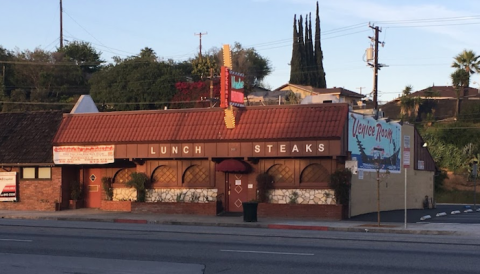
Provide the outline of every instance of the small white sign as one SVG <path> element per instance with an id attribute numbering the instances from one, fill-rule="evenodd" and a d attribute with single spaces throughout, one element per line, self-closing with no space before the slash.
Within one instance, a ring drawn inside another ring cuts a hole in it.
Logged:
<path id="1" fill-rule="evenodd" d="M 253 189 L 253 184 L 248 184 L 248 188 L 251 189 Z"/>
<path id="2" fill-rule="evenodd" d="M 235 180 L 235 185 L 241 185 L 241 180 Z"/>
<path id="3" fill-rule="evenodd" d="M 351 174 L 357 174 L 358 172 L 358 162 L 355 160 L 347 160 L 345 163 L 345 168 L 347 169 L 351 169 L 349 170 L 353 173 Z"/>
<path id="4" fill-rule="evenodd" d="M 410 152 L 409 150 L 405 150 L 404 152 L 403 150 L 403 164 L 404 168 L 409 168 L 410 166 Z"/>
<path id="5" fill-rule="evenodd" d="M 418 162 L 418 169 L 420 170 L 424 170 L 425 169 L 424 165 L 424 161 L 420 160 Z"/>

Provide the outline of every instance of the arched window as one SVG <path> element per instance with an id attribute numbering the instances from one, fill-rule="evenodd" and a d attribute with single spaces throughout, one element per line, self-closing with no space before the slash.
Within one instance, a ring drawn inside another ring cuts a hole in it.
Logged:
<path id="1" fill-rule="evenodd" d="M 323 182 L 328 182 L 329 180 L 329 176 L 330 176 L 329 172 L 325 167 L 320 164 L 316 163 L 308 165 L 301 173 L 300 183 L 311 182 L 316 182 L 314 183 Z"/>
<path id="2" fill-rule="evenodd" d="M 119 187 L 129 180 L 130 180 L 130 175 L 132 172 L 131 170 L 127 169 L 121 169 L 115 174 L 114 178 L 113 183 Z"/>
<path id="3" fill-rule="evenodd" d="M 182 184 L 185 185 L 208 186 L 209 182 L 209 176 L 207 170 L 204 168 L 200 166 L 196 165 L 192 165 L 184 172 Z"/>
<path id="4" fill-rule="evenodd" d="M 285 183 L 289 184 L 294 182 L 293 174 L 290 170 L 286 165 L 278 164 L 274 165 L 268 169 L 267 173 L 274 177 L 274 183 L 277 184 Z"/>
<path id="5" fill-rule="evenodd" d="M 171 168 L 167 166 L 163 165 L 162 166 L 158 166 L 154 171 L 151 178 L 153 185 L 160 186 L 172 186 L 176 185 L 177 180 L 176 171 Z"/>

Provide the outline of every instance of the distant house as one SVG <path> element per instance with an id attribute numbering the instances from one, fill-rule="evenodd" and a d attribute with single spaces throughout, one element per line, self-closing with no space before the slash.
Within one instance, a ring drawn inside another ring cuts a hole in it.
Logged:
<path id="1" fill-rule="evenodd" d="M 56 111 L 48 111 L 46 112 L 6 113 L 0 113 L 0 161 L 2 182 L 0 182 L 0 209 L 15 210 L 55 210 L 57 204 L 62 203 L 62 190 L 69 191 L 61 185 L 65 178 L 67 170 L 54 165 L 52 153 L 52 141 L 62 120 L 62 112 Z M 1 184 L 8 179 L 9 184 Z M 64 206 L 68 206 L 68 200 L 66 200 Z"/>
<path id="2" fill-rule="evenodd" d="M 408 96 L 413 98 L 416 97 L 421 98 L 423 102 L 418 109 L 417 118 L 422 119 L 429 113 L 437 120 L 441 120 L 451 118 L 455 116 L 456 105 L 457 101 L 457 94 L 454 86 L 433 86 L 428 88 L 414 92 Z M 478 89 L 469 87 L 463 96 L 460 105 L 460 111 L 467 109 L 480 103 L 480 93 Z M 380 109 L 384 112 L 385 116 L 394 119 L 399 119 L 402 115 L 402 108 L 400 98 L 399 97 L 381 106 Z"/>
<path id="3" fill-rule="evenodd" d="M 316 104 L 321 103 L 348 103 L 353 107 L 359 109 L 365 109 L 367 105 L 365 98 L 367 96 L 342 88 L 332 88 L 324 89 L 314 88 L 310 86 L 297 85 L 289 84 L 285 84 L 271 91 L 257 86 L 246 98 L 246 105 L 252 106 L 255 105 L 276 105 L 289 104 L 287 97 L 288 98 L 292 93 L 297 97 L 297 101 L 293 104 L 308 104 L 312 103 Z"/>
<path id="4" fill-rule="evenodd" d="M 256 105 L 260 105 L 265 101 L 265 97 L 270 91 L 271 90 L 262 87 L 256 86 L 252 89 L 252 90 L 245 98 L 245 103 L 247 106 Z"/>
<path id="5" fill-rule="evenodd" d="M 366 96 L 343 88 L 337 88 L 337 87 L 321 89 L 308 86 L 289 84 L 285 84 L 274 90 L 273 92 L 277 92 L 280 94 L 284 94 L 293 93 L 301 100 L 307 99 L 311 103 L 347 103 L 354 107 L 362 107 L 363 103 L 362 100 L 364 100 Z"/>

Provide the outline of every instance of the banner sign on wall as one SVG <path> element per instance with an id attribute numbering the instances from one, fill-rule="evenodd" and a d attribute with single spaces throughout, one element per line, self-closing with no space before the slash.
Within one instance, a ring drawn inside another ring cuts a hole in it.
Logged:
<path id="1" fill-rule="evenodd" d="M 0 201 L 17 201 L 17 191 L 16 176 L 16 172 L 0 172 Z"/>
<path id="2" fill-rule="evenodd" d="M 372 117 L 354 113 L 349 113 L 348 148 L 351 152 L 352 160 L 358 161 L 358 170 L 374 172 L 378 169 L 383 172 L 387 170 L 392 173 L 400 173 L 401 165 L 400 153 L 401 149 L 401 125 L 398 123 L 391 123 L 384 120 L 376 120 Z"/>
<path id="3" fill-rule="evenodd" d="M 114 145 L 105 145 L 101 146 L 53 146 L 53 158 L 55 164 L 105 164 L 114 162 Z"/>

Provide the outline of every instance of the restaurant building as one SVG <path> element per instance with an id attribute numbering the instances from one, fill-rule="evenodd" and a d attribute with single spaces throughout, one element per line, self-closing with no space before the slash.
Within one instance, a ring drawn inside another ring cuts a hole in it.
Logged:
<path id="1" fill-rule="evenodd" d="M 259 215 L 309 217 L 338 219 L 342 217 L 342 207 L 336 204 L 333 192 L 328 185 L 332 173 L 339 168 L 343 168 L 348 157 L 347 136 L 349 105 L 345 104 L 320 104 L 316 105 L 289 105 L 261 107 L 192 109 L 73 114 L 65 114 L 53 142 L 54 158 L 56 164 L 65 166 L 72 165 L 78 169 L 79 179 L 83 183 L 85 208 L 102 208 L 104 197 L 101 179 L 112 178 L 113 201 L 135 201 L 136 191 L 123 185 L 133 171 L 147 174 L 152 183 L 147 186 L 146 203 L 132 203 L 132 210 L 172 213 L 215 214 L 221 212 L 242 212 L 242 203 L 257 199 L 257 174 L 268 173 L 274 177 L 274 186 L 270 193 L 269 204 L 259 204 Z M 186 210 L 185 204 L 195 205 Z"/>

